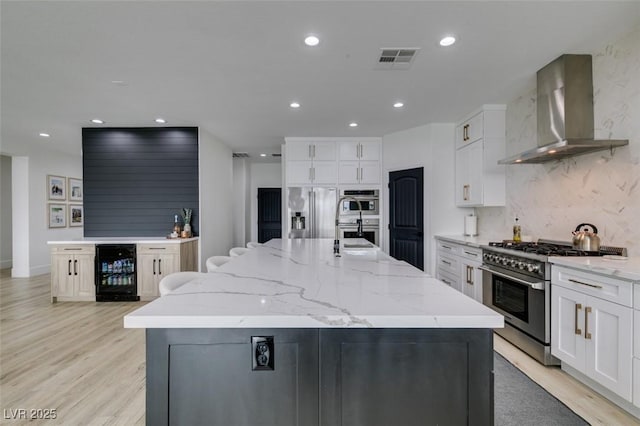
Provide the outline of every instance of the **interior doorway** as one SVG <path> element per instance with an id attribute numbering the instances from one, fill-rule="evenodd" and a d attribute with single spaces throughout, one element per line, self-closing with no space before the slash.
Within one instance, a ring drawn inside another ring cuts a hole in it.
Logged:
<path id="1" fill-rule="evenodd" d="M 282 238 L 281 210 L 281 188 L 258 188 L 258 242 L 263 243 L 273 238 Z"/>
<path id="2" fill-rule="evenodd" d="M 399 260 L 403 260 L 424 271 L 424 207 L 423 203 L 424 193 L 424 172 L 422 167 L 412 169 L 390 172 L 389 177 L 389 254 Z"/>

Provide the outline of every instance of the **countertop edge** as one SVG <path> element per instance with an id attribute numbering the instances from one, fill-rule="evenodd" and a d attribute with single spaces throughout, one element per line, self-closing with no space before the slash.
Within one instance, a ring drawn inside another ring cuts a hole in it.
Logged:
<path id="1" fill-rule="evenodd" d="M 622 279 L 638 282 L 640 283 L 640 257 L 631 257 L 626 260 L 617 260 L 598 257 L 555 257 L 549 257 L 549 262 L 555 265 L 560 265 L 587 272 L 596 273 Z"/>
<path id="2" fill-rule="evenodd" d="M 437 239 L 454 243 L 465 245 L 470 247 L 479 248 L 482 246 L 487 245 L 490 241 L 494 241 L 497 239 L 482 238 L 475 236 L 453 235 L 435 235 L 434 238 Z"/>
<path id="3" fill-rule="evenodd" d="M 156 244 L 160 243 L 173 244 L 180 244 L 189 242 L 199 240 L 198 236 L 194 237 L 186 238 L 147 237 L 111 238 L 86 238 L 75 240 L 46 241 L 48 245 L 77 245 L 116 244 Z"/>

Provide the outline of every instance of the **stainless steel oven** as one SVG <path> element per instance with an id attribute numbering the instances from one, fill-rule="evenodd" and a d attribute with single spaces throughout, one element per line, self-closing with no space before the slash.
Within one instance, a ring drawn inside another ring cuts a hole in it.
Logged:
<path id="1" fill-rule="evenodd" d="M 493 266 L 483 265 L 483 303 L 501 314 L 505 317 L 505 329 L 495 329 L 498 334 L 515 344 L 545 365 L 554 365 L 559 364 L 551 354 L 550 347 L 551 340 L 550 309 L 550 281 L 509 271 Z"/>
<path id="2" fill-rule="evenodd" d="M 362 237 L 379 247 L 379 235 L 380 231 L 379 224 L 379 219 L 371 218 L 362 218 L 362 229 L 363 235 Z M 358 238 L 357 231 L 358 225 L 357 223 L 358 217 L 353 217 L 349 218 L 341 218 L 339 224 L 340 239 L 351 238 Z"/>
<path id="3" fill-rule="evenodd" d="M 379 190 L 341 190 L 341 196 L 349 196 L 358 200 L 362 208 L 362 215 L 379 215 Z M 357 202 L 352 199 L 342 201 L 339 207 L 341 215 L 359 214 L 360 212 Z"/>

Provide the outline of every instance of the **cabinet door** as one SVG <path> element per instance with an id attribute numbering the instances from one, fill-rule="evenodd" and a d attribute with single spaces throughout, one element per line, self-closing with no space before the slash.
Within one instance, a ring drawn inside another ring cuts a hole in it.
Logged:
<path id="1" fill-rule="evenodd" d="M 158 282 L 163 278 L 168 275 L 172 273 L 180 271 L 179 256 L 172 254 L 162 254 L 157 257 L 158 262 L 157 267 L 158 267 L 157 272 Z M 156 286 L 156 293 L 158 290 Z"/>
<path id="2" fill-rule="evenodd" d="M 380 163 L 377 161 L 360 161 L 360 183 L 365 184 L 372 184 L 376 185 L 380 183 Z"/>
<path id="3" fill-rule="evenodd" d="M 472 143 L 482 138 L 484 133 L 483 118 L 484 113 L 477 114 L 466 122 L 467 128 L 467 143 Z"/>
<path id="4" fill-rule="evenodd" d="M 584 371 L 585 363 L 584 317 L 586 296 L 579 293 L 556 285 L 552 285 L 551 322 L 552 327 L 551 340 L 551 348 L 552 354 L 567 364 L 581 371 Z"/>
<path id="5" fill-rule="evenodd" d="M 633 361 L 633 402 L 635 406 L 640 407 L 640 358 L 634 358 Z"/>
<path id="6" fill-rule="evenodd" d="M 52 255 L 52 270 L 51 274 L 52 282 L 52 297 L 70 298 L 74 296 L 75 291 L 74 289 L 75 283 L 73 273 L 73 263 L 74 257 L 71 255 Z"/>
<path id="7" fill-rule="evenodd" d="M 158 278 L 158 257 L 154 254 L 138 254 L 137 259 L 137 278 L 138 294 L 141 298 L 150 297 L 155 297 L 159 295 L 158 286 L 159 279 Z"/>
<path id="8" fill-rule="evenodd" d="M 335 142 L 314 142 L 311 149 L 313 161 L 337 161 L 336 146 Z"/>
<path id="9" fill-rule="evenodd" d="M 312 173 L 313 179 L 313 184 L 328 185 L 328 184 L 335 185 L 337 182 L 337 162 L 333 161 L 314 161 Z"/>
<path id="10" fill-rule="evenodd" d="M 468 157 L 469 150 L 462 148 L 455 152 L 455 195 L 456 205 L 461 206 L 469 205 L 469 184 Z"/>
<path id="11" fill-rule="evenodd" d="M 309 161 L 287 161 L 286 166 L 287 182 L 290 184 L 308 184 L 312 182 L 311 178 L 312 176 L 312 163 Z"/>
<path id="12" fill-rule="evenodd" d="M 482 303 L 482 272 L 479 268 L 479 264 L 462 260 L 461 263 L 461 278 L 463 289 L 463 293 L 481 303 Z"/>
<path id="13" fill-rule="evenodd" d="M 339 166 L 339 183 L 344 184 L 355 184 L 359 183 L 360 172 L 359 165 L 359 161 L 340 161 Z"/>
<path id="14" fill-rule="evenodd" d="M 286 144 L 286 161 L 294 161 L 311 160 L 312 156 L 312 143 L 297 143 L 291 142 Z"/>
<path id="15" fill-rule="evenodd" d="M 591 312 L 585 314 L 586 367 L 585 373 L 602 385 L 629 401 L 632 401 L 632 344 L 633 340 L 632 325 L 633 320 L 632 309 L 604 300 L 587 296 L 587 305 L 591 308 Z"/>
<path id="16" fill-rule="evenodd" d="M 344 141 L 339 143 L 339 160 L 342 161 L 359 161 L 360 142 Z"/>
<path id="17" fill-rule="evenodd" d="M 93 255 L 74 255 L 74 262 L 73 270 L 77 285 L 77 296 L 81 298 L 95 300 L 95 259 Z"/>
<path id="18" fill-rule="evenodd" d="M 359 156 L 360 161 L 380 161 L 380 153 L 381 143 L 379 142 L 369 141 L 371 142 L 364 142 L 360 143 Z"/>
<path id="19" fill-rule="evenodd" d="M 483 145 L 482 141 L 477 141 L 464 148 L 467 152 L 466 158 L 467 162 L 468 177 L 467 184 L 469 185 L 468 190 L 468 205 L 482 205 L 483 201 Z"/>

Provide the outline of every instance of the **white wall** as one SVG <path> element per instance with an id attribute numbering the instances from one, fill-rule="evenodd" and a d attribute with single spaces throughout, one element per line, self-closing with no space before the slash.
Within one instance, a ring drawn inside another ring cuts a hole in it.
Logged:
<path id="1" fill-rule="evenodd" d="M 433 274 L 435 262 L 435 243 L 433 236 L 437 234 L 462 234 L 464 216 L 469 210 L 455 207 L 454 196 L 454 137 L 455 125 L 451 123 L 436 124 L 438 123 L 416 127 L 383 136 L 383 199 L 387 205 L 389 198 L 388 188 L 389 172 L 420 167 L 424 167 L 424 226 L 425 240 L 424 258 L 425 272 Z M 382 246 L 385 252 L 389 253 L 388 228 L 389 220 L 387 210 L 383 213 Z"/>
<path id="2" fill-rule="evenodd" d="M 531 235 L 534 239 L 543 238 L 571 241 L 571 232 L 579 224 L 585 222 L 592 223 L 598 227 L 602 245 L 628 247 L 630 255 L 640 256 L 640 228 L 636 225 L 640 214 L 640 42 L 640 27 L 595 52 L 583 52 L 593 54 L 595 138 L 629 139 L 629 146 L 616 149 L 614 154 L 604 151 L 542 164 L 507 166 L 507 206 L 500 208 L 478 208 L 480 234 L 489 233 L 511 237 L 511 227 L 515 215 L 519 217 L 523 234 Z M 533 77 L 530 87 L 507 105 L 506 128 L 508 156 L 536 146 L 536 83 Z"/>
<path id="3" fill-rule="evenodd" d="M 250 220 L 251 224 L 250 241 L 258 241 L 258 236 L 257 223 L 258 219 L 257 200 L 257 188 L 281 188 L 282 180 L 282 168 L 281 163 L 252 163 L 250 167 L 250 205 Z"/>
<path id="4" fill-rule="evenodd" d="M 246 234 L 246 220 L 243 219 L 246 217 L 246 202 L 247 198 L 246 194 L 247 182 L 247 161 L 243 158 L 233 158 L 233 215 L 234 219 L 233 228 L 233 246 L 243 246 L 247 243 Z"/>
<path id="5" fill-rule="evenodd" d="M 206 270 L 205 263 L 208 257 L 216 255 L 227 255 L 233 243 L 234 204 L 233 189 L 233 169 L 232 152 L 230 148 L 203 129 L 199 129 L 199 176 L 200 198 L 199 224 L 200 234 L 200 270 Z"/>
<path id="6" fill-rule="evenodd" d="M 11 194 L 12 176 L 11 157 L 2 155 L 0 157 L 0 269 L 3 269 L 12 267 L 12 205 Z"/>
<path id="7" fill-rule="evenodd" d="M 53 202 L 47 199 L 47 175 L 54 175 L 77 178 L 82 176 L 82 164 L 81 157 L 42 149 L 21 157 L 12 157 L 12 225 L 13 257 L 12 277 L 26 277 L 48 273 L 50 269 L 50 251 L 46 241 L 55 240 L 69 240 L 81 238 L 83 234 L 83 227 L 48 228 L 48 203 Z M 68 205 L 68 201 L 63 201 L 59 203 Z"/>

